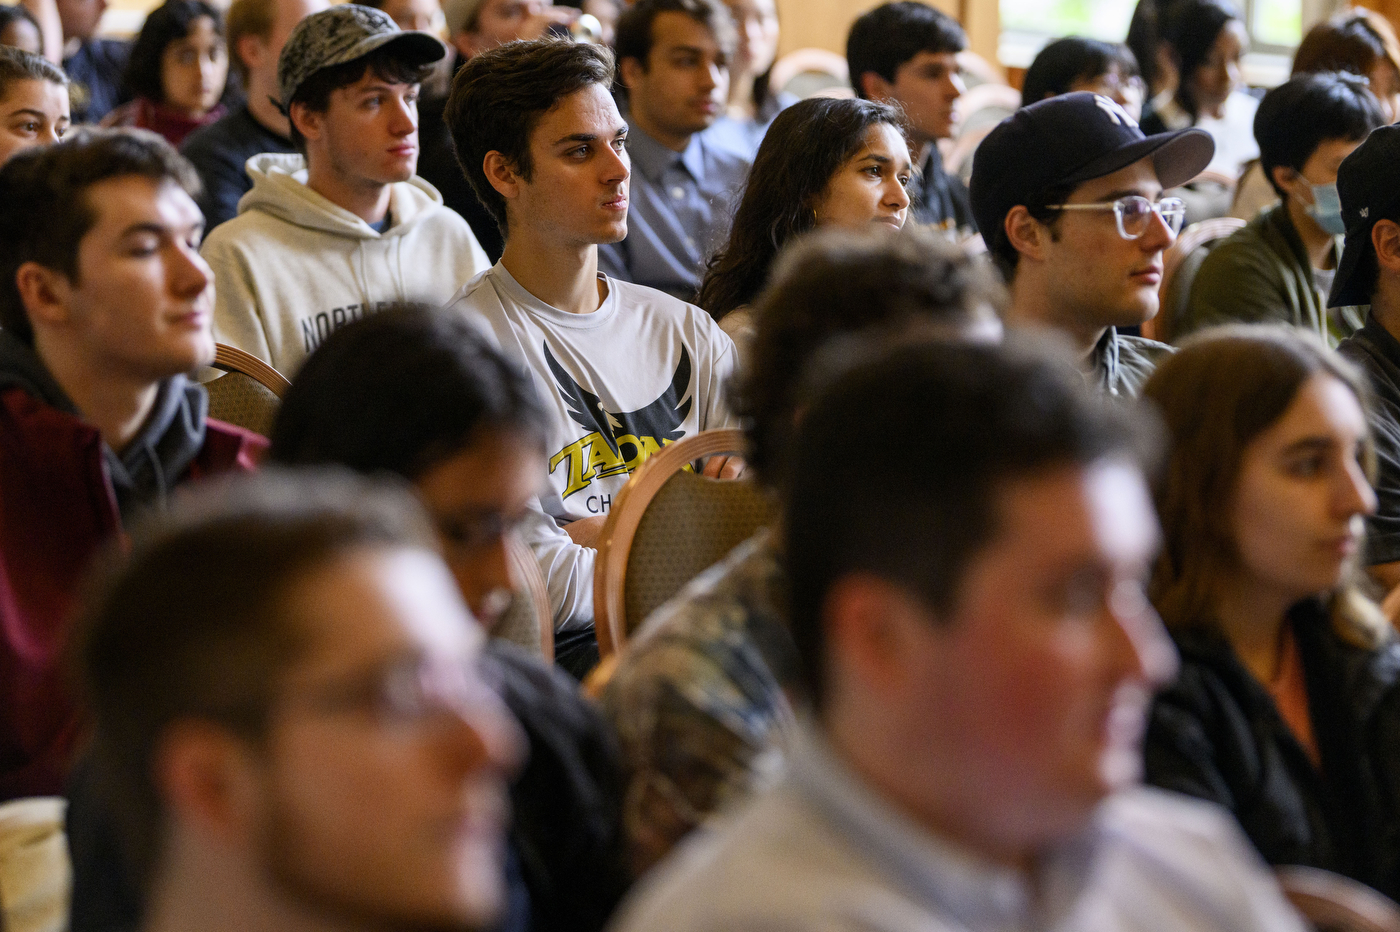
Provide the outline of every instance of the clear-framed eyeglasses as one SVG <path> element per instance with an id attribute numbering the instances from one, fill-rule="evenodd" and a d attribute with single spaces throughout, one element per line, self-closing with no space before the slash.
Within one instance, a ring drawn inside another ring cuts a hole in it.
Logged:
<path id="1" fill-rule="evenodd" d="M 1185 218 L 1185 202 L 1178 197 L 1167 197 L 1155 202 L 1138 195 L 1129 195 L 1107 203 L 1069 204 L 1047 205 L 1048 209 L 1065 210 L 1114 211 L 1119 234 L 1124 240 L 1136 240 L 1146 233 L 1150 225 L 1153 212 L 1157 213 L 1174 236 L 1180 232 Z"/>

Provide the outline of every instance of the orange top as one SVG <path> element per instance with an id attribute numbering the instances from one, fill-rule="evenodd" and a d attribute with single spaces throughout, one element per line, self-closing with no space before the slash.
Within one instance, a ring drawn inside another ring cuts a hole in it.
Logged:
<path id="1" fill-rule="evenodd" d="M 1279 666 L 1272 681 L 1267 684 L 1267 689 L 1281 717 L 1308 754 L 1314 766 L 1320 768 L 1320 757 L 1314 734 L 1310 715 L 1304 670 L 1300 654 L 1290 625 L 1283 624 Z"/>

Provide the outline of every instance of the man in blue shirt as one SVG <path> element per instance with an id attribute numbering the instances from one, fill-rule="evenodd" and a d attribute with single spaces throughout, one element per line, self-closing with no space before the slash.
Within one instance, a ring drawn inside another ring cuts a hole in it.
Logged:
<path id="1" fill-rule="evenodd" d="M 694 299 L 708 258 L 727 238 L 732 206 L 747 175 L 750 157 L 706 131 L 724 113 L 728 87 L 728 62 L 734 46 L 732 19 L 718 0 L 639 0 L 620 20 L 617 32 L 617 56 L 622 86 L 626 89 L 628 148 L 633 168 L 627 238 L 599 249 L 599 268 L 616 278 L 656 288 L 687 301 Z"/>
<path id="2" fill-rule="evenodd" d="M 129 53 L 129 43 L 120 40 L 95 38 L 100 19 L 107 5 L 105 0 L 57 0 L 56 4 L 64 36 L 63 67 L 71 81 L 69 89 L 73 124 L 95 123 L 126 99 L 122 91 L 122 80 Z"/>

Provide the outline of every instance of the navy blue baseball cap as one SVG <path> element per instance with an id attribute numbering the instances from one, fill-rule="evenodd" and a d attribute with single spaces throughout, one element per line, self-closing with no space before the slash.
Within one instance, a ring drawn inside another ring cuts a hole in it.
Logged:
<path id="1" fill-rule="evenodd" d="M 1077 184 L 1113 173 L 1151 155 L 1159 182 L 1166 190 L 1188 182 L 1206 168 L 1215 152 L 1214 140 L 1206 131 L 1194 128 L 1147 136 L 1120 105 L 1106 97 L 1088 92 L 1077 92 L 1047 99 L 1022 108 L 996 126 L 975 151 L 970 187 L 971 206 L 976 222 L 989 246 L 1012 208 L 1027 203 L 1047 188 Z"/>
<path id="2" fill-rule="evenodd" d="M 1400 201 L 1400 185 L 1396 181 L 1396 172 L 1400 162 L 1400 124 L 1378 127 L 1341 164 L 1336 182 L 1346 231 L 1343 251 L 1328 299 L 1328 308 L 1371 304 L 1376 273 L 1375 251 L 1372 241 L 1372 228 L 1379 219 L 1395 219 Z"/>

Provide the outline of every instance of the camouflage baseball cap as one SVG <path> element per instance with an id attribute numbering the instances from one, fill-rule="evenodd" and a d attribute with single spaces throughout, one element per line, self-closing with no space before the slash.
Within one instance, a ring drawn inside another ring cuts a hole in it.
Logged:
<path id="1" fill-rule="evenodd" d="M 287 108 L 295 92 L 313 73 L 325 68 L 353 61 L 389 44 L 395 44 L 397 54 L 410 64 L 428 64 L 442 59 L 447 51 L 443 43 L 426 32 L 403 32 L 387 13 L 374 8 L 347 2 L 307 17 L 295 27 L 285 43 L 278 62 L 278 83 L 282 107 Z"/>

